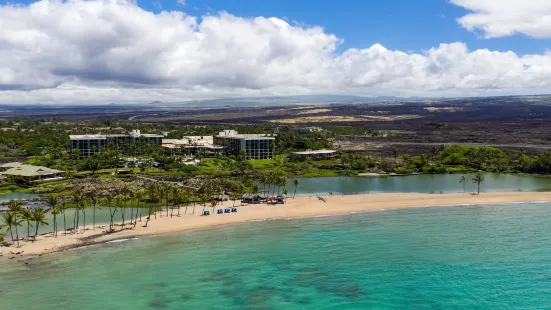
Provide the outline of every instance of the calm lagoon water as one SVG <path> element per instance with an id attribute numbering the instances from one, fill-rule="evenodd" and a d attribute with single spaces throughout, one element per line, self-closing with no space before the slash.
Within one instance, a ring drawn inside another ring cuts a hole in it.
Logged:
<path id="1" fill-rule="evenodd" d="M 29 193 L 24 193 L 12 191 L 6 194 L 0 194 L 0 202 L 6 202 L 11 200 L 15 200 L 32 199 L 36 197 L 40 197 L 38 195 Z"/>
<path id="2" fill-rule="evenodd" d="M 167 236 L 138 239 L 117 243 L 110 243 L 34 259 L 28 265 L 0 260 L 0 309 L 284 309 L 548 309 L 551 299 L 551 204 L 513 204 L 502 205 L 412 209 L 353 214 L 344 216 L 308 219 L 263 221 Z"/>
<path id="3" fill-rule="evenodd" d="M 326 194 L 332 192 L 335 194 L 354 194 L 363 193 L 396 192 L 445 193 L 464 191 L 459 181 L 462 174 L 440 174 L 438 175 L 423 175 L 376 177 L 339 177 L 317 178 L 298 178 L 300 184 L 296 195 Z M 481 191 L 491 192 L 500 191 L 551 191 L 551 179 L 539 177 L 514 175 L 512 174 L 502 174 L 484 173 L 485 179 L 481 186 Z M 466 184 L 466 190 L 473 192 L 477 189 L 476 184 L 472 183 L 473 174 L 465 174 L 470 183 Z M 292 195 L 294 191 L 293 179 L 291 179 L 288 186 L 289 191 Z"/>

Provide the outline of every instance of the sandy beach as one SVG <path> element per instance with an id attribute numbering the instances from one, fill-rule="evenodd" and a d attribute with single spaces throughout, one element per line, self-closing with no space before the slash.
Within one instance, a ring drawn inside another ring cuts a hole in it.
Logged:
<path id="1" fill-rule="evenodd" d="M 324 203 L 314 196 L 289 198 L 285 205 L 268 205 L 264 204 L 239 206 L 237 213 L 223 214 L 212 214 L 208 216 L 201 216 L 202 206 L 197 206 L 195 214 L 191 214 L 191 206 L 186 216 L 182 207 L 180 217 L 175 216 L 171 218 L 164 215 L 150 221 L 148 227 L 142 227 L 145 223 L 145 217 L 132 230 L 128 224 L 127 229 L 123 230 L 117 225 L 117 232 L 105 234 L 105 229 L 97 228 L 93 231 L 91 226 L 87 226 L 87 231 L 76 234 L 70 233 L 64 236 L 63 232 L 59 233 L 57 238 L 50 236 L 40 236 L 36 242 L 21 242 L 21 247 L 0 247 L 0 256 L 12 258 L 26 258 L 49 253 L 62 251 L 69 248 L 134 237 L 157 235 L 245 222 L 255 220 L 308 217 L 345 214 L 354 212 L 383 210 L 404 208 L 477 204 L 495 204 L 517 202 L 551 202 L 551 192 L 494 192 L 475 195 L 468 193 L 440 194 L 404 193 L 391 193 L 369 194 L 337 196 L 324 196 L 328 201 Z M 233 201 L 223 203 L 215 208 L 232 207 Z M 213 208 L 206 208 L 212 212 Z"/>

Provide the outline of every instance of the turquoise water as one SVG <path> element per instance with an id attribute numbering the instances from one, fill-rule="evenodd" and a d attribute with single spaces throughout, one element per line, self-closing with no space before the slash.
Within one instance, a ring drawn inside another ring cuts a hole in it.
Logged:
<path id="1" fill-rule="evenodd" d="M 33 259 L 28 266 L 10 261 L 0 263 L 1 309 L 422 309 L 548 309 L 551 299 L 551 204 L 512 204 L 505 205 L 426 208 L 352 214 L 345 216 L 308 219 L 263 221 L 175 235 L 138 239 L 75 250 L 67 253 Z"/>
<path id="2" fill-rule="evenodd" d="M 383 177 L 340 177 L 318 178 L 299 178 L 300 185 L 297 191 L 297 195 L 318 194 L 326 194 L 332 192 L 335 194 L 354 194 L 363 193 L 396 192 L 447 193 L 463 191 L 463 186 L 458 182 L 462 174 L 440 174 L 438 175 L 422 175 Z M 502 174 L 484 173 L 485 179 L 481 186 L 481 191 L 485 192 L 506 191 L 551 191 L 551 179 L 531 176 L 524 176 L 509 174 Z M 466 190 L 472 192 L 477 190 L 476 184 L 472 183 L 473 174 L 465 174 L 470 183 L 466 184 Z M 288 187 L 291 196 L 295 190 L 291 178 Z"/>
<path id="3" fill-rule="evenodd" d="M 24 193 L 12 191 L 6 194 L 0 194 L 0 202 L 6 202 L 12 200 L 32 199 L 36 197 L 40 197 L 38 195 L 29 193 Z"/>

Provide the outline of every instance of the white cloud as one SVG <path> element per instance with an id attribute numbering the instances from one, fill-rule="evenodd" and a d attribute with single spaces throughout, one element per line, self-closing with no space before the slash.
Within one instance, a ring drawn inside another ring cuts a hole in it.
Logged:
<path id="1" fill-rule="evenodd" d="M 99 103 L 114 102 L 181 101 L 200 98 L 308 94 L 333 94 L 423 96 L 528 93 L 548 92 L 551 88 L 551 54 L 521 56 L 514 53 L 483 50 L 469 51 L 464 43 L 442 44 L 423 53 L 415 53 L 389 50 L 378 44 L 365 49 L 349 49 L 342 52 L 336 51 L 342 40 L 318 27 L 291 25 L 278 18 L 242 18 L 225 13 L 199 18 L 180 12 L 163 12 L 156 14 L 142 10 L 132 0 L 70 1 L 44 1 L 27 6 L 0 6 L 0 103 L 42 102 L 46 103 L 95 102 Z"/>
<path id="2" fill-rule="evenodd" d="M 176 0 L 177 4 L 184 6 L 185 6 L 186 2 L 186 0 Z"/>
<path id="3" fill-rule="evenodd" d="M 547 0 L 450 0 L 451 3 L 464 8 L 472 12 L 458 19 L 458 22 L 465 28 L 471 31 L 479 30 L 483 32 L 484 36 L 489 38 L 509 36 L 518 33 L 537 38 L 551 38 L 551 1 Z"/>

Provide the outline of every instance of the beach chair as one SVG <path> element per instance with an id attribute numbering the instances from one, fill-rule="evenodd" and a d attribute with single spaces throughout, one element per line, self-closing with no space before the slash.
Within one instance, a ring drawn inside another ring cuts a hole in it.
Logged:
<path id="1" fill-rule="evenodd" d="M 218 209 L 217 212 L 217 214 L 223 214 L 223 210 L 222 209 Z"/>
<path id="2" fill-rule="evenodd" d="M 205 216 L 211 215 L 210 214 L 209 210 L 204 210 L 203 213 L 204 217 Z"/>
<path id="3" fill-rule="evenodd" d="M 231 212 L 237 212 L 237 208 L 236 207 L 232 207 L 234 208 L 231 208 Z"/>
<path id="4" fill-rule="evenodd" d="M 225 208 L 224 211 L 224 213 L 230 213 L 230 208 Z"/>

